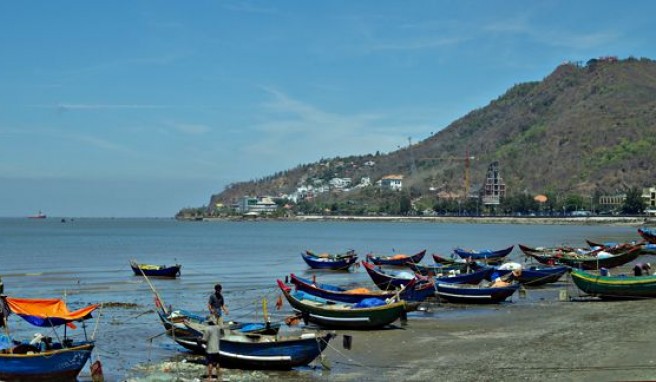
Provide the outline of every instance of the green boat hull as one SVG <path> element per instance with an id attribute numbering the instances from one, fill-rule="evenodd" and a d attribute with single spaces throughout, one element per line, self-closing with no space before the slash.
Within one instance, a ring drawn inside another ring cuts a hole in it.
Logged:
<path id="1" fill-rule="evenodd" d="M 572 279 L 579 289 L 587 294 L 604 298 L 612 298 L 616 299 L 621 298 L 656 298 L 656 276 L 602 276 L 576 269 L 572 269 L 571 273 Z"/>
<path id="2" fill-rule="evenodd" d="M 337 308 L 341 304 L 315 305 L 298 299 L 291 295 L 289 291 L 282 289 L 284 295 L 294 310 L 300 313 L 307 321 L 318 325 L 322 327 L 334 329 L 341 329 L 364 330 L 382 328 L 401 318 L 407 311 L 406 301 L 402 301 L 380 306 L 368 308 L 357 308 L 347 309 Z"/>

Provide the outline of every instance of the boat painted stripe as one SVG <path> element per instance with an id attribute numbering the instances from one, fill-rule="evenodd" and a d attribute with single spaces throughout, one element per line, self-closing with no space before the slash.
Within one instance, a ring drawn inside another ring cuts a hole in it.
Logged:
<path id="1" fill-rule="evenodd" d="M 224 351 L 225 350 L 219 350 L 221 355 L 231 358 L 255 361 L 290 361 L 292 356 L 251 356 L 241 355 Z M 189 344 L 195 345 L 195 342 L 178 339 L 177 341 L 184 343 Z"/>
<path id="2" fill-rule="evenodd" d="M 369 318 L 367 317 L 355 317 L 349 318 L 347 317 L 343 318 L 333 317 L 323 316 L 311 313 L 310 312 L 310 316 L 318 319 L 335 321 L 342 322 L 369 322 Z M 295 311 L 300 313 L 300 310 L 294 309 Z"/>
<path id="3" fill-rule="evenodd" d="M 578 273 L 573 272 L 572 275 L 577 278 L 588 282 L 597 284 L 618 285 L 633 285 L 652 284 L 656 282 L 656 277 L 650 276 L 627 276 L 627 280 L 612 279 L 602 276 L 590 276 Z M 638 277 L 645 277 L 645 279 L 635 279 Z"/>
<path id="4" fill-rule="evenodd" d="M 489 299 L 493 297 L 490 295 L 463 295 L 454 293 L 442 292 L 438 292 L 439 295 L 446 296 L 456 297 L 463 298 L 485 298 Z"/>
<path id="5" fill-rule="evenodd" d="M 236 354 L 220 350 L 220 354 L 226 357 L 237 359 L 247 360 L 254 361 L 291 361 L 291 356 L 249 356 Z"/>

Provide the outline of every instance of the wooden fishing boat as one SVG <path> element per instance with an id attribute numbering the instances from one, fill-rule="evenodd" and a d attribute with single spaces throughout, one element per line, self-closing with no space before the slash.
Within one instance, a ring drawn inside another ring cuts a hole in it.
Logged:
<path id="1" fill-rule="evenodd" d="M 502 261 L 504 257 L 505 257 L 511 253 L 515 245 L 510 245 L 512 246 L 502 249 L 498 250 L 484 249 L 480 250 L 476 250 L 460 248 L 456 248 L 452 251 L 462 259 L 470 259 L 474 261 L 491 262 L 495 262 Z"/>
<path id="2" fill-rule="evenodd" d="M 463 283 L 478 284 L 493 268 L 486 268 L 475 271 L 471 273 L 461 274 L 456 273 L 443 275 L 434 279 L 428 277 L 415 274 L 411 272 L 385 269 L 367 262 L 363 261 L 362 264 L 374 283 L 382 290 L 393 290 L 405 285 L 415 278 L 419 280 L 418 284 L 425 283 L 433 284 L 435 282 L 442 281 L 456 283 Z"/>
<path id="3" fill-rule="evenodd" d="M 523 268 L 518 278 L 519 283 L 526 286 L 538 286 L 556 282 L 568 271 L 569 267 L 565 265 L 557 266 L 535 266 L 535 265 L 527 268 Z M 503 277 L 512 272 L 511 268 L 502 270 L 497 269 L 495 271 L 499 277 Z"/>
<path id="4" fill-rule="evenodd" d="M 348 303 L 358 303 L 365 299 L 372 298 L 386 299 L 395 297 L 398 291 L 371 291 L 365 288 L 346 289 L 338 286 L 324 283 L 320 283 L 291 274 L 290 279 L 291 283 L 295 285 L 296 290 L 300 290 L 318 297 L 330 300 Z M 400 299 L 407 301 L 413 301 L 420 302 L 425 300 L 426 298 L 434 296 L 434 287 L 427 283 L 417 285 L 415 279 L 410 281 L 398 295 Z"/>
<path id="5" fill-rule="evenodd" d="M 366 260 L 377 265 L 399 266 L 403 266 L 407 263 L 415 264 L 420 262 L 426 254 L 426 250 L 425 249 L 413 255 L 400 254 L 396 254 L 392 256 L 376 256 L 372 254 L 366 254 Z"/>
<path id="6" fill-rule="evenodd" d="M 325 253 L 317 254 L 311 251 L 307 250 L 301 254 L 303 259 L 312 269 L 329 270 L 349 270 L 350 267 L 357 263 L 357 254 L 352 250 L 349 251 L 343 254 L 329 254 Z"/>
<path id="7" fill-rule="evenodd" d="M 407 305 L 405 301 L 388 302 L 378 299 L 369 299 L 357 304 L 338 303 L 310 295 L 301 291 L 294 291 L 280 280 L 277 280 L 278 285 L 295 312 L 300 313 L 305 321 L 324 327 L 340 329 L 347 329 L 364 330 L 382 328 L 391 324 L 406 314 Z"/>
<path id="8" fill-rule="evenodd" d="M 219 361 L 220 367 L 243 369 L 286 370 L 301 366 L 306 366 L 320 355 L 327 346 L 330 340 L 335 337 L 335 333 L 306 332 L 299 334 L 275 335 L 247 334 L 236 331 L 225 329 L 220 339 Z M 199 342 L 200 336 L 189 336 L 185 337 L 174 337 L 175 342 L 196 354 L 205 354 L 204 345 Z M 190 322 L 186 322 L 189 331 L 201 333 L 207 325 Z"/>
<path id="9" fill-rule="evenodd" d="M 656 244 L 656 230 L 651 229 L 642 227 L 643 228 L 638 228 L 637 232 L 643 239 L 649 243 L 654 244 Z"/>
<path id="10" fill-rule="evenodd" d="M 438 264 L 447 265 L 451 264 L 460 263 L 462 262 L 462 259 L 458 259 L 450 258 L 436 254 L 432 254 L 432 257 L 435 263 Z"/>
<path id="11" fill-rule="evenodd" d="M 500 287 L 490 287 L 483 285 L 455 284 L 444 282 L 436 282 L 436 295 L 442 300 L 454 303 L 488 304 L 495 303 L 499 303 L 504 301 L 518 290 L 521 284 L 517 283 L 513 283 L 508 286 Z"/>
<path id="12" fill-rule="evenodd" d="M 457 263 L 443 264 L 439 263 L 431 264 L 414 264 L 408 263 L 405 265 L 414 272 L 423 276 L 435 276 L 439 277 L 453 273 L 468 273 L 475 269 L 477 270 L 486 265 L 481 265 L 474 263 L 459 262 Z"/>
<path id="13" fill-rule="evenodd" d="M 54 342 L 52 338 L 37 334 L 31 341 L 21 342 L 6 338 L 0 344 L 0 381 L 74 381 L 90 357 L 94 346 L 93 340 L 87 340 L 85 331 L 85 340 L 77 341 L 68 338 L 65 331 L 63 337 L 56 336 L 58 340 Z M 90 318 L 92 313 L 100 305 L 91 305 L 72 312 L 68 310 L 64 301 L 59 299 L 33 299 L 5 297 L 2 303 L 7 305 L 5 310 L 13 312 L 34 326 L 55 328 L 64 325 L 75 327 L 73 322 L 80 321 Z"/>
<path id="14" fill-rule="evenodd" d="M 170 336 L 182 337 L 195 336 L 201 335 L 201 333 L 190 331 L 188 327 L 185 323 L 190 322 L 200 324 L 207 324 L 207 318 L 185 310 L 175 310 L 169 311 L 159 306 L 157 312 L 160 320 Z M 278 333 L 281 326 L 281 322 L 274 322 L 264 321 L 262 322 L 228 322 L 224 323 L 224 327 L 229 330 L 239 331 L 245 334 L 261 334 L 274 335 Z"/>
<path id="15" fill-rule="evenodd" d="M 579 255 L 574 252 L 558 252 L 546 251 L 536 248 L 534 248 L 519 244 L 520 248 L 525 255 L 534 259 L 543 264 L 553 265 L 556 264 L 562 264 L 577 268 L 588 270 L 596 270 L 602 268 L 611 268 L 623 265 L 632 261 L 641 255 L 641 245 L 636 245 L 621 253 L 615 254 L 609 254 L 601 256 L 598 251 L 591 255 Z"/>
<path id="16" fill-rule="evenodd" d="M 572 279 L 577 287 L 582 291 L 591 296 L 597 296 L 606 299 L 623 299 L 646 298 L 656 298 L 656 275 L 638 276 L 621 275 L 615 276 L 603 276 L 572 268 L 571 273 Z"/>
<path id="17" fill-rule="evenodd" d="M 171 266 L 162 265 L 142 264 L 138 263 L 134 260 L 130 260 L 130 265 L 135 275 L 140 276 L 144 275 L 150 277 L 173 278 L 180 276 L 181 272 L 180 271 L 182 266 L 178 264 Z"/>

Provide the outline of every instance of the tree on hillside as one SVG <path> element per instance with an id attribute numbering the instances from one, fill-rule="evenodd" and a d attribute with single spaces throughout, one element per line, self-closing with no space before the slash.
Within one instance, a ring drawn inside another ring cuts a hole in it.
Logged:
<path id="1" fill-rule="evenodd" d="M 640 190 L 636 187 L 631 187 L 627 192 L 625 201 L 622 207 L 622 212 L 625 214 L 639 214 L 643 213 L 644 209 L 644 202 L 642 198 L 642 194 Z"/>
<path id="2" fill-rule="evenodd" d="M 401 215 L 408 215 L 408 214 L 412 209 L 412 205 L 410 196 L 406 194 L 403 194 L 400 198 L 400 202 L 399 200 L 400 206 L 399 211 Z"/>

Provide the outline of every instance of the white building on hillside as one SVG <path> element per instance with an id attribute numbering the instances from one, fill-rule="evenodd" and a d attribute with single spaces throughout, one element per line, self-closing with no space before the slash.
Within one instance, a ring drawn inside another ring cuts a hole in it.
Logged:
<path id="1" fill-rule="evenodd" d="M 392 174 L 394 175 L 390 175 L 384 176 L 381 180 L 381 189 L 384 189 L 396 191 L 401 191 L 402 187 L 403 175 L 396 175 Z"/>

